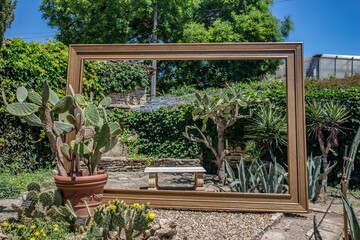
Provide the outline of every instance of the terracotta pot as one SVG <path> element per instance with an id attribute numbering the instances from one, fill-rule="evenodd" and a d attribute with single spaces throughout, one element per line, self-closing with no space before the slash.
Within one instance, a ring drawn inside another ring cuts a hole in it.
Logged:
<path id="1" fill-rule="evenodd" d="M 57 188 L 61 191 L 63 198 L 63 203 L 66 203 L 69 199 L 73 207 L 77 216 L 87 217 L 88 215 L 85 205 L 83 201 L 86 197 L 86 201 L 90 209 L 91 213 L 93 213 L 93 209 L 102 204 L 102 202 L 104 187 L 107 182 L 108 174 L 103 172 L 98 172 L 98 174 L 89 176 L 89 172 L 81 172 L 81 176 L 73 177 L 55 176 L 55 181 Z"/>

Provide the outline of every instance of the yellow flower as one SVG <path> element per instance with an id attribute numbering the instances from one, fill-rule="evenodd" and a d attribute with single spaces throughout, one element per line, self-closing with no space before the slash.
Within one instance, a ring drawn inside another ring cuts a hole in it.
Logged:
<path id="1" fill-rule="evenodd" d="M 57 228 L 60 226 L 56 224 L 55 223 L 54 227 Z"/>
<path id="2" fill-rule="evenodd" d="M 59 229 L 55 227 L 53 230 L 55 232 L 57 232 Z"/>
<path id="3" fill-rule="evenodd" d="M 21 229 L 25 227 L 24 225 L 18 225 L 18 228 Z"/>
<path id="4" fill-rule="evenodd" d="M 136 203 L 132 205 L 134 206 L 133 207 L 137 209 L 140 207 L 140 204 Z"/>
<path id="5" fill-rule="evenodd" d="M 112 204 L 110 204 L 109 207 L 111 210 L 115 210 L 116 208 L 116 206 Z"/>
<path id="6" fill-rule="evenodd" d="M 30 240 L 37 240 L 35 239 L 37 238 L 34 237 L 30 238 Z"/>
<path id="7" fill-rule="evenodd" d="M 8 222 L 4 221 L 2 224 L 3 227 L 7 227 L 9 225 Z"/>
<path id="8" fill-rule="evenodd" d="M 150 219 L 154 219 L 156 216 L 156 214 L 152 212 L 150 212 L 149 211 L 148 216 Z"/>
<path id="9" fill-rule="evenodd" d="M 46 237 L 46 234 L 45 233 L 41 234 L 45 237 Z"/>
<path id="10" fill-rule="evenodd" d="M 35 236 L 39 236 L 40 234 L 37 230 L 34 234 Z"/>
<path id="11" fill-rule="evenodd" d="M 33 225 L 29 228 L 33 229 L 36 228 L 36 227 L 37 226 Z"/>
<path id="12" fill-rule="evenodd" d="M 42 233 L 45 231 L 42 229 L 39 231 Z"/>

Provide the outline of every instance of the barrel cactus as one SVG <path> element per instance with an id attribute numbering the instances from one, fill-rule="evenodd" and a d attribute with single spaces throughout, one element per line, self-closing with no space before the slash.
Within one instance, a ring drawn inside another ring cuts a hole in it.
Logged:
<path id="1" fill-rule="evenodd" d="M 90 175 L 96 174 L 99 163 L 103 154 L 111 150 L 116 144 L 121 131 L 119 123 L 115 122 L 109 122 L 105 110 L 112 101 L 109 97 L 104 98 L 98 105 L 91 100 L 87 102 L 81 94 L 75 94 L 70 85 L 71 94 L 60 99 L 53 90 L 51 90 L 47 81 L 44 81 L 42 88 L 42 94 L 33 91 L 29 91 L 24 87 L 17 88 L 16 97 L 18 102 L 8 104 L 4 90 L 2 94 L 7 111 L 11 114 L 19 117 L 31 126 L 43 127 L 49 140 L 53 156 L 60 176 L 71 176 L 79 174 L 78 164 L 79 159 L 83 159 L 88 167 Z M 75 132 L 75 139 L 68 144 L 63 141 L 64 135 L 71 132 Z M 71 162 L 71 169 L 66 172 L 65 165 L 65 161 Z M 40 189 L 35 185 L 30 185 L 28 191 Z M 100 111 L 102 111 L 104 118 L 101 117 Z"/>
<path id="2" fill-rule="evenodd" d="M 27 191 L 33 191 L 40 192 L 40 188 L 41 188 L 39 183 L 35 182 L 32 182 L 28 184 L 27 187 Z"/>

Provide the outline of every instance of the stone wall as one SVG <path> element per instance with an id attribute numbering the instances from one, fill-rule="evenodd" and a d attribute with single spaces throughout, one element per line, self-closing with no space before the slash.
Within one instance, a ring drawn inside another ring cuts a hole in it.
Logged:
<path id="1" fill-rule="evenodd" d="M 202 165 L 200 159 L 181 159 L 167 158 L 161 159 L 141 158 L 119 157 L 102 157 L 101 162 L 98 169 L 108 172 L 124 172 L 139 171 L 143 171 L 146 167 L 150 166 L 155 167 L 173 167 L 177 166 L 190 167 L 198 167 Z"/>
<path id="2" fill-rule="evenodd" d="M 108 95 L 112 100 L 110 107 L 129 108 L 133 108 L 141 106 L 146 104 L 146 90 L 141 88 L 137 88 L 135 91 L 131 90 L 128 90 L 122 93 L 111 93 Z"/>

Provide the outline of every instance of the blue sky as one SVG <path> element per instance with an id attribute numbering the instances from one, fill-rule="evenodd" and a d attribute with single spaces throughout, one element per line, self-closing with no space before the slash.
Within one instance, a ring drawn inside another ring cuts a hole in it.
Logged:
<path id="1" fill-rule="evenodd" d="M 360 0 L 311 0 L 274 0 L 274 5 L 271 9 L 277 18 L 282 18 L 286 15 L 290 14 L 295 24 L 295 31 L 291 32 L 288 42 L 304 42 L 304 56 L 307 57 L 320 53 L 331 54 L 360 55 Z M 38 8 L 42 0 L 18 0 L 16 12 L 16 17 L 10 29 L 9 28 L 4 36 L 10 38 L 19 37 L 27 41 L 40 41 L 46 38 L 52 39 L 55 30 L 47 26 L 46 21 L 41 19 L 41 13 Z"/>

